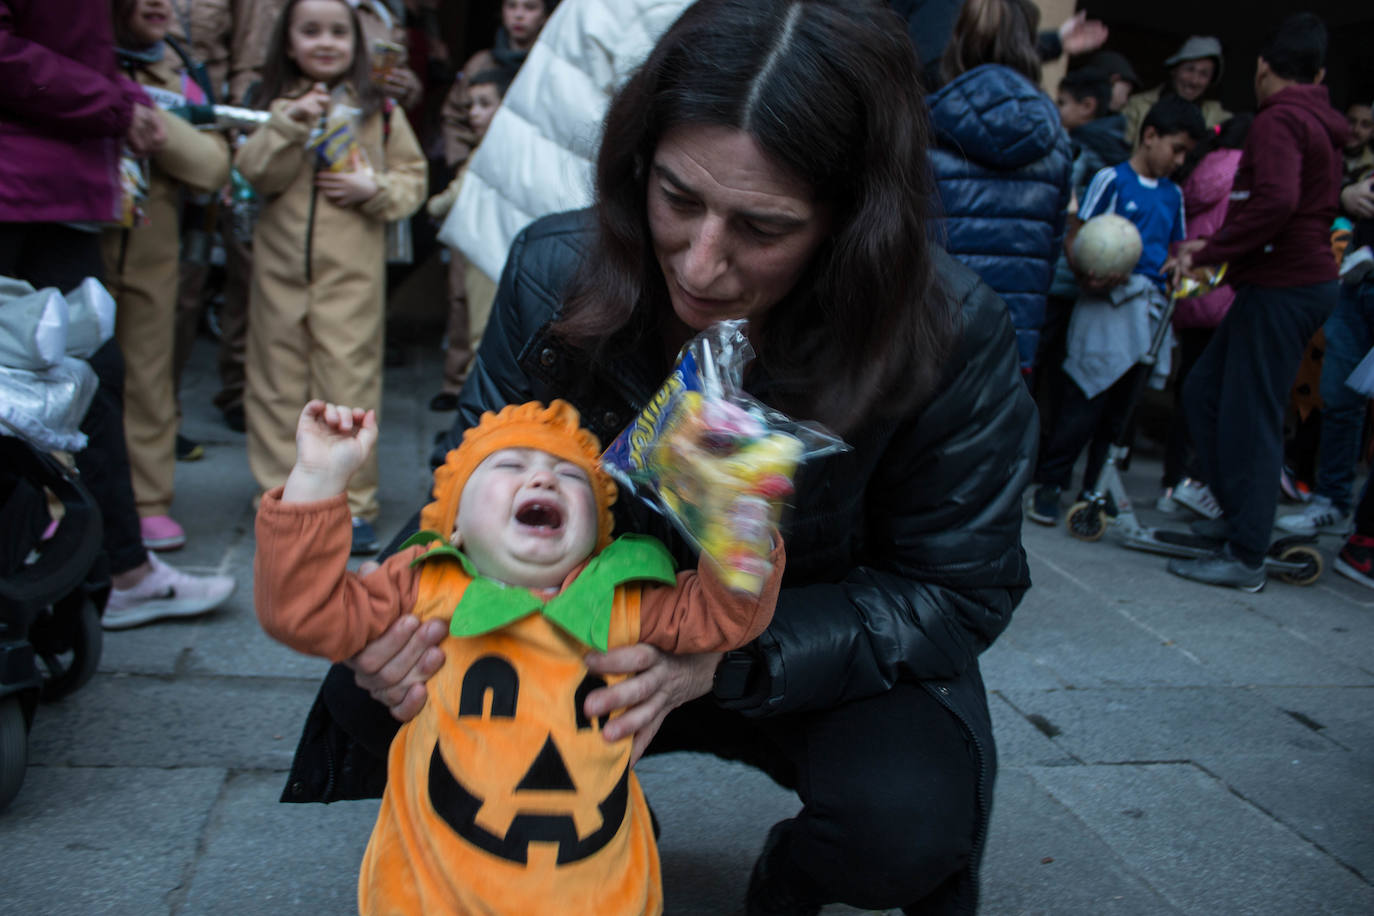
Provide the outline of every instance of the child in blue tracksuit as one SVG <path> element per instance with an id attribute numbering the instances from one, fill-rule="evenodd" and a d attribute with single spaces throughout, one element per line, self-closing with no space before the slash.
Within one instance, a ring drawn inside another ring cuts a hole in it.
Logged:
<path id="1" fill-rule="evenodd" d="M 1185 238 L 1185 220 L 1181 190 L 1167 177 L 1181 165 L 1186 155 L 1205 134 L 1206 124 L 1196 106 L 1174 96 L 1160 100 L 1147 115 L 1131 159 L 1098 172 L 1088 186 L 1065 244 L 1069 251 L 1078 226 L 1097 215 L 1112 212 L 1134 223 L 1142 240 L 1142 253 L 1130 275 L 1095 276 L 1073 265 L 1082 291 L 1070 319 L 1063 370 L 1067 376 L 1060 405 L 1046 438 L 1035 477 L 1037 487 L 1027 516 L 1049 526 L 1058 522 L 1060 493 L 1069 484 L 1073 466 L 1084 446 L 1094 442 L 1084 474 L 1085 488 L 1092 487 L 1105 459 L 1105 445 L 1118 436 L 1128 408 L 1139 359 L 1145 353 L 1165 304 L 1165 278 L 1160 272 L 1172 244 Z M 1154 372 L 1168 376 L 1167 346 Z"/>

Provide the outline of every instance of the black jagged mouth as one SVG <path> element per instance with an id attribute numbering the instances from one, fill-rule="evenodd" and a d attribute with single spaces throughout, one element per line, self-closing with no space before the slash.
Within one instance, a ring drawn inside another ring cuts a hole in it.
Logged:
<path id="1" fill-rule="evenodd" d="M 561 529 L 563 522 L 563 511 L 557 506 L 549 503 L 538 501 L 532 501 L 520 507 L 515 514 L 516 522 L 526 526 L 554 530 Z"/>

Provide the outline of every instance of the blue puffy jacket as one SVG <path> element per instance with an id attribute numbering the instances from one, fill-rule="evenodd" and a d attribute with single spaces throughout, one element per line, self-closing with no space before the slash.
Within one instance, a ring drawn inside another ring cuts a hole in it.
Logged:
<path id="1" fill-rule="evenodd" d="M 937 235 L 951 254 L 977 272 L 1007 303 L 1016 330 L 1022 371 L 1032 368 L 1040 329 L 1044 322 L 1045 302 L 1062 238 L 1070 193 L 1071 147 L 1054 104 L 1040 89 L 1018 73 L 1001 65 L 985 65 L 969 70 L 928 97 L 935 139 L 929 152 L 942 207 Z"/>

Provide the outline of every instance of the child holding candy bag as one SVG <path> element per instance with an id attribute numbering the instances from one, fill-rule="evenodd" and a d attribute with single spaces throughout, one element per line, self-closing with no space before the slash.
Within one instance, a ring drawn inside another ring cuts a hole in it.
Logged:
<path id="1" fill-rule="evenodd" d="M 757 597 L 727 587 L 708 564 L 674 574 L 666 547 L 645 535 L 611 538 L 616 485 L 599 464 L 600 446 L 571 405 L 557 399 L 547 407 L 535 401 L 486 413 L 435 473 L 434 500 L 421 513 L 422 532 L 369 576 L 346 572 L 343 487 L 374 445 L 378 430 L 373 412 L 312 401 L 299 415 L 299 457 L 284 487 L 266 493 L 258 513 L 255 597 L 258 616 L 268 633 L 298 650 L 335 659 L 350 657 L 404 613 L 450 621 L 445 664 L 429 686 L 431 703 L 398 733 L 390 748 L 387 787 L 359 879 L 361 913 L 483 912 L 633 914 L 662 912 L 662 889 L 650 815 L 632 768 L 633 742 L 602 739 L 603 719 L 588 719 L 581 705 L 588 691 L 607 682 L 587 670 L 587 652 L 646 642 L 673 653 L 723 651 L 752 641 L 771 621 L 785 561 L 781 540 L 774 534 L 766 581 Z"/>
<path id="2" fill-rule="evenodd" d="M 294 432 L 301 405 L 312 398 L 355 404 L 381 404 L 385 223 L 410 216 L 422 203 L 426 186 L 426 162 L 403 112 L 391 110 L 374 87 L 356 13 L 344 0 L 293 0 L 285 5 L 274 31 L 258 95 L 272 116 L 237 152 L 234 163 L 264 201 L 255 232 L 247 360 L 246 412 L 250 465 L 262 492 L 284 483 L 294 460 Z M 370 522 L 377 516 L 377 462 L 374 454 L 349 484 L 349 505 L 357 553 L 377 549 Z"/>

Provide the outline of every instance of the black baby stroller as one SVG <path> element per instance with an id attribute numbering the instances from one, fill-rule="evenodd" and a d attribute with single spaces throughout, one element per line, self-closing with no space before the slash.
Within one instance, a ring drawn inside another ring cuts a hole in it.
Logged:
<path id="1" fill-rule="evenodd" d="M 4 809 L 20 790 L 27 763 L 28 735 L 38 703 L 62 698 L 90 679 L 99 664 L 102 642 L 100 616 L 110 589 L 102 551 L 101 518 L 97 505 L 74 473 L 21 438 L 0 435 L 0 810 Z M 50 537 L 42 538 L 49 523 L 48 492 L 60 500 L 65 512 Z"/>

